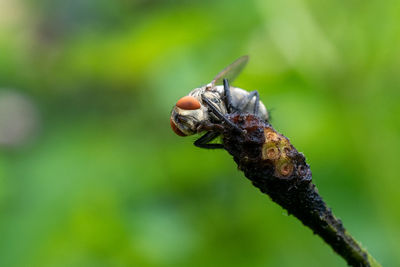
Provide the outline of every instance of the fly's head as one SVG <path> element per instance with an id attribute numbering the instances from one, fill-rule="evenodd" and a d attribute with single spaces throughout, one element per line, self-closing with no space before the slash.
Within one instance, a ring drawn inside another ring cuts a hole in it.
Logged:
<path id="1" fill-rule="evenodd" d="M 187 136 L 192 135 L 197 133 L 197 129 L 200 124 L 208 119 L 207 108 L 203 106 L 198 98 L 191 95 L 183 97 L 177 101 L 176 105 L 173 108 L 171 114 L 170 122 L 172 130 L 179 136 Z"/>

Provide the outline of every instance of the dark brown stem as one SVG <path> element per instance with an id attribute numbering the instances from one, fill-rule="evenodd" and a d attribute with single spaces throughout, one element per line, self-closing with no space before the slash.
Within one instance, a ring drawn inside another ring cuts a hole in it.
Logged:
<path id="1" fill-rule="evenodd" d="M 234 114 L 228 116 L 231 122 L 241 129 L 245 130 L 246 134 L 241 134 L 227 126 L 222 133 L 224 147 L 234 158 L 239 167 L 252 182 L 257 187 L 264 193 L 270 196 L 272 200 L 280 205 L 318 235 L 352 266 L 381 266 L 344 228 L 341 221 L 334 216 L 321 197 L 312 181 L 311 171 L 305 160 L 304 155 L 298 152 L 290 143 L 288 139 L 274 130 L 269 124 L 250 114 Z"/>

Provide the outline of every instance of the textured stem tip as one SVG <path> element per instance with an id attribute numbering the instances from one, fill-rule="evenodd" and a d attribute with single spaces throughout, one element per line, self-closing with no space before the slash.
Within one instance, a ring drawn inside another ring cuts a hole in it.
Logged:
<path id="1" fill-rule="evenodd" d="M 251 114 L 232 114 L 227 117 L 238 127 L 244 130 L 244 134 L 227 125 L 222 130 L 224 147 L 233 157 L 239 168 L 252 183 L 264 193 L 270 196 L 272 200 L 280 205 L 291 214 L 298 218 L 302 223 L 310 228 L 328 244 L 352 266 L 381 266 L 344 228 L 341 221 L 334 216 L 321 197 L 312 181 L 312 174 L 303 154 L 298 152 L 286 137 L 278 133 L 266 122 Z"/>

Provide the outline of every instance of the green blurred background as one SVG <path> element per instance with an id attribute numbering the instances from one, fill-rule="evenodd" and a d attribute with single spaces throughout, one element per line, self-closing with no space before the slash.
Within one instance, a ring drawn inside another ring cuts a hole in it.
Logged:
<path id="1" fill-rule="evenodd" d="M 201 150 L 193 146 L 194 137 L 182 138 L 174 135 L 169 126 L 170 111 L 175 102 L 193 88 L 208 82 L 223 68 L 241 55 L 250 54 L 249 65 L 234 84 L 240 87 L 259 91 L 266 106 L 272 110 L 272 124 L 305 154 L 313 172 L 313 179 L 324 198 L 349 231 L 385 266 L 400 266 L 400 178 L 398 173 L 400 138 L 400 6 L 398 1 L 318 1 L 314 0 L 250 1 L 231 1 L 25 0 L 0 0 L 0 266 L 338 266 L 347 265 L 323 241 L 250 184 L 226 152 Z"/>

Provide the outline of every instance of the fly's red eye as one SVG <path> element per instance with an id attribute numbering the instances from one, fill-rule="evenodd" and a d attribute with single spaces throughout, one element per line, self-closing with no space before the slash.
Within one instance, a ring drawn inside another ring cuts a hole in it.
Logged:
<path id="1" fill-rule="evenodd" d="M 195 98 L 191 96 L 185 96 L 183 97 L 177 101 L 176 106 L 184 110 L 195 110 L 200 108 L 201 106 L 199 101 Z"/>
<path id="2" fill-rule="evenodd" d="M 179 136 L 186 136 L 186 134 L 185 134 L 181 131 L 179 130 L 171 118 L 170 120 L 170 124 L 173 131 Z"/>

